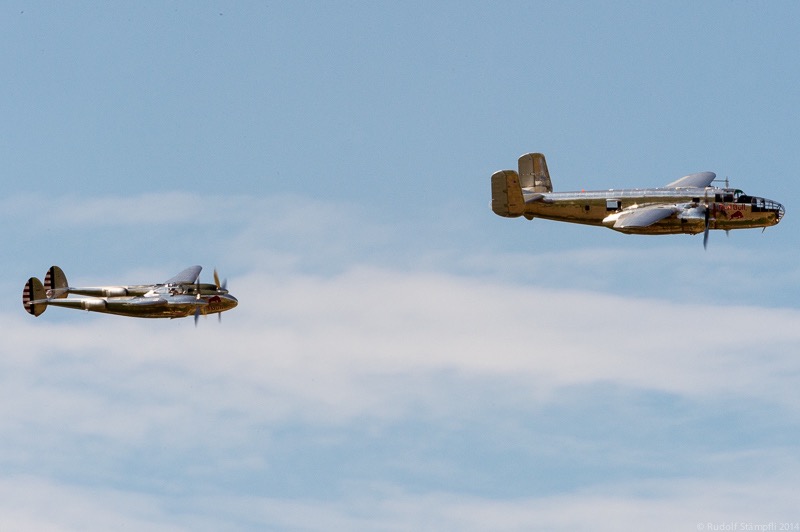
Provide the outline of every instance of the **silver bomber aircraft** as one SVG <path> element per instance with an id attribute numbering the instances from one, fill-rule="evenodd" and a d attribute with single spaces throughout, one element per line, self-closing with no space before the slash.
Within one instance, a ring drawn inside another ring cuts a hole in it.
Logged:
<path id="1" fill-rule="evenodd" d="M 693 234 L 704 233 L 703 244 L 707 245 L 709 229 L 729 230 L 772 226 L 780 221 L 785 211 L 781 204 L 764 198 L 747 195 L 742 190 L 725 187 L 712 186 L 716 176 L 712 171 L 688 175 L 659 188 L 569 192 L 554 192 L 544 156 L 540 153 L 529 153 L 518 158 L 518 171 L 504 170 L 494 173 L 491 178 L 492 196 L 491 208 L 498 216 L 536 218 L 606 227 L 626 234 Z"/>
<path id="2" fill-rule="evenodd" d="M 57 266 L 52 266 L 46 273 L 44 285 L 38 278 L 30 278 L 26 284 L 23 293 L 23 304 L 26 311 L 35 316 L 41 315 L 49 305 L 125 316 L 145 318 L 179 318 L 193 316 L 196 324 L 200 315 L 217 314 L 221 320 L 221 313 L 237 306 L 238 300 L 227 292 L 225 280 L 220 284 L 218 274 L 214 271 L 214 284 L 201 284 L 198 279 L 202 266 L 189 267 L 164 283 L 147 285 L 83 287 L 70 287 L 62 270 Z M 88 297 L 67 298 L 72 294 Z"/>

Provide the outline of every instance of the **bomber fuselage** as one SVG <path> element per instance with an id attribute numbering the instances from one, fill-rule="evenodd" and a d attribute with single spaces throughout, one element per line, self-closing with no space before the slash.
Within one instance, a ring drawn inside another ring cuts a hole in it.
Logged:
<path id="1" fill-rule="evenodd" d="M 778 223 L 784 212 L 783 206 L 771 200 L 747 195 L 737 189 L 708 187 L 699 188 L 612 189 L 601 191 L 547 192 L 543 193 L 522 189 L 525 204 L 521 215 L 528 219 L 541 218 L 550 220 L 608 227 L 612 228 L 616 220 L 615 215 L 625 210 L 640 208 L 656 204 L 671 204 L 688 206 L 684 212 L 660 221 L 650 226 L 620 231 L 641 234 L 669 234 L 686 233 L 693 234 L 703 232 L 705 227 L 705 205 L 709 210 L 709 228 L 725 230 L 771 226 Z M 699 207 L 694 212 L 692 206 Z"/>

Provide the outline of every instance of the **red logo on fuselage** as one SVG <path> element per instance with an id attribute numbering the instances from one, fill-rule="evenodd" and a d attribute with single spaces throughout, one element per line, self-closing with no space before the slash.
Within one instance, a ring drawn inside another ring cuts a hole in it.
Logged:
<path id="1" fill-rule="evenodd" d="M 208 311 L 213 312 L 220 311 L 225 307 L 222 303 L 222 298 L 217 295 L 211 297 L 207 300 L 208 302 Z"/>

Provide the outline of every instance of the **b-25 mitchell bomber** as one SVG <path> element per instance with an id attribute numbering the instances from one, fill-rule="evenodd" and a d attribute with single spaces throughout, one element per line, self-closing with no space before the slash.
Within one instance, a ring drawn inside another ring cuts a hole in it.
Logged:
<path id="1" fill-rule="evenodd" d="M 554 192 L 544 156 L 540 153 L 528 153 L 518 159 L 518 170 L 500 170 L 491 176 L 493 213 L 505 217 L 541 218 L 550 220 L 608 227 L 619 232 L 631 234 L 691 234 L 704 233 L 703 244 L 707 245 L 709 229 L 729 230 L 772 226 L 780 221 L 785 211 L 781 204 L 765 198 L 747 195 L 742 190 L 726 187 L 711 186 L 717 176 L 711 171 L 688 175 L 659 188 L 631 189 L 613 189 L 600 191 Z"/>
<path id="2" fill-rule="evenodd" d="M 26 311 L 35 316 L 41 315 L 49 305 L 125 316 L 145 318 L 177 318 L 194 316 L 195 324 L 200 315 L 217 314 L 221 320 L 221 313 L 237 306 L 238 300 L 227 292 L 225 280 L 220 284 L 218 273 L 214 271 L 214 284 L 198 282 L 202 266 L 189 267 L 163 283 L 146 285 L 82 287 L 70 287 L 63 271 L 57 266 L 52 266 L 46 273 L 44 284 L 37 278 L 30 278 L 23 289 L 23 304 Z M 86 296 L 81 298 L 67 298 L 71 294 Z"/>

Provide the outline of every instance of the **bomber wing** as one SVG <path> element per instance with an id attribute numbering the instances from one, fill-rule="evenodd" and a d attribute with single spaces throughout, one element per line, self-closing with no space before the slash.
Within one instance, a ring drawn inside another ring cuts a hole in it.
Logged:
<path id="1" fill-rule="evenodd" d="M 195 265 L 187 268 L 165 282 L 164 284 L 192 284 L 196 282 L 202 269 L 201 265 Z"/>
<path id="2" fill-rule="evenodd" d="M 704 188 L 710 186 L 712 182 L 716 177 L 715 172 L 702 172 L 688 175 L 666 185 L 665 188 L 686 188 L 693 187 Z"/>
<path id="3" fill-rule="evenodd" d="M 620 229 L 642 227 L 648 227 L 681 211 L 681 209 L 674 205 L 655 205 L 651 206 L 633 209 L 619 213 L 618 217 L 613 226 L 614 229 Z"/>

